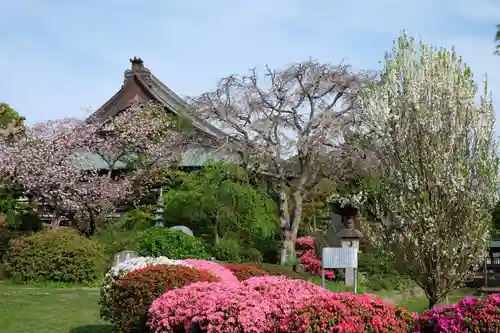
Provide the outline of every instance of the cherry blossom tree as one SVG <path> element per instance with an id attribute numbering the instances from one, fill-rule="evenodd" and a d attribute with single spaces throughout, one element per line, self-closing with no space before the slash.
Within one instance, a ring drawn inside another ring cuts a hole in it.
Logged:
<path id="1" fill-rule="evenodd" d="M 2 159 L 0 169 L 21 185 L 36 204 L 50 206 L 56 218 L 65 217 L 75 224 L 92 234 L 105 217 L 115 210 L 116 205 L 131 199 L 146 189 L 150 184 L 146 179 L 157 168 L 167 168 L 177 160 L 182 148 L 182 136 L 172 129 L 175 123 L 160 106 L 149 104 L 141 106 L 135 105 L 106 122 L 95 121 L 87 122 L 69 118 L 37 124 L 25 130 L 24 134 L 15 140 L 4 140 L 1 147 Z M 110 172 L 104 173 L 97 169 L 91 154 L 97 154 L 108 163 L 111 172 L 117 161 L 127 162 L 127 172 L 117 176 Z"/>
<path id="2" fill-rule="evenodd" d="M 372 186 L 377 201 L 373 212 L 390 233 L 389 241 L 399 268 L 423 288 L 432 307 L 472 274 L 474 265 L 483 260 L 488 243 L 492 209 L 496 201 L 498 190 L 498 156 L 497 143 L 493 136 L 494 112 L 486 81 L 478 103 L 476 97 L 478 89 L 470 70 L 453 50 L 437 49 L 421 44 L 416 46 L 413 39 L 404 34 L 394 44 L 393 50 L 386 57 L 380 81 L 359 95 L 362 122 L 358 128 L 362 147 L 376 156 L 379 164 L 376 173 L 376 186 Z"/>
<path id="3" fill-rule="evenodd" d="M 268 176 L 274 180 L 280 224 L 282 245 L 280 262 L 284 263 L 293 258 L 295 241 L 301 220 L 304 197 L 309 189 L 316 184 L 318 177 L 325 165 L 329 165 L 338 154 L 343 135 L 343 129 L 351 123 L 352 98 L 357 92 L 359 86 L 358 77 L 349 71 L 349 67 L 344 65 L 334 66 L 313 61 L 306 61 L 282 70 L 272 70 L 267 68 L 262 76 L 255 70 L 244 76 L 234 75 L 221 79 L 215 90 L 191 99 L 191 104 L 195 113 L 217 126 L 229 135 L 224 147 L 239 153 L 245 165 Z"/>

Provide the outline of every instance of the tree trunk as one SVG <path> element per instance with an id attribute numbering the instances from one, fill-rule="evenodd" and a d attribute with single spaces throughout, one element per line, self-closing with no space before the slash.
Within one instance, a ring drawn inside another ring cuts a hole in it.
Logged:
<path id="1" fill-rule="evenodd" d="M 438 302 L 438 301 L 432 298 L 428 298 L 428 309 L 432 309 Z"/>
<path id="2" fill-rule="evenodd" d="M 218 245 L 220 243 L 220 239 L 218 229 L 218 223 L 217 218 L 214 225 L 214 231 L 213 229 L 214 237 L 214 245 Z"/>
<path id="3" fill-rule="evenodd" d="M 283 265 L 287 263 L 290 259 L 294 252 L 294 246 L 290 228 L 290 218 L 288 208 L 288 202 L 284 180 L 280 180 L 278 184 L 278 198 L 277 203 L 279 215 L 280 231 L 281 242 L 280 259 L 280 264 Z"/>
<path id="4" fill-rule="evenodd" d="M 54 212 L 54 217 L 52 221 L 51 220 L 51 224 L 50 228 L 52 231 L 57 230 L 59 226 L 62 219 L 62 217 L 56 212 L 55 214 Z"/>
<path id="5" fill-rule="evenodd" d="M 89 237 L 94 235 L 96 231 L 97 228 L 95 220 L 92 218 L 90 218 L 89 223 L 89 227 L 87 232 L 87 236 Z"/>
<path id="6" fill-rule="evenodd" d="M 302 191 L 301 189 L 297 189 L 294 193 L 293 195 L 294 207 L 291 222 L 291 236 L 295 242 L 295 240 L 297 236 L 301 221 L 303 204 L 303 198 Z"/>

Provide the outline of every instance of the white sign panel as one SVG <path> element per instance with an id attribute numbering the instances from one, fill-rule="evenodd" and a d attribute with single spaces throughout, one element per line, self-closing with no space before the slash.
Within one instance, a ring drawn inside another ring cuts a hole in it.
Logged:
<path id="1" fill-rule="evenodd" d="M 326 269 L 341 268 L 357 268 L 358 264 L 358 248 L 322 248 L 322 267 Z"/>

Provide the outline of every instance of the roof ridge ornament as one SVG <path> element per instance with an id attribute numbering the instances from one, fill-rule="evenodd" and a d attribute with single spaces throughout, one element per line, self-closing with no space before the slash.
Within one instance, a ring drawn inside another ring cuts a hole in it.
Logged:
<path id="1" fill-rule="evenodd" d="M 140 70 L 144 69 L 144 62 L 141 58 L 137 58 L 135 55 L 134 57 L 129 59 L 129 60 L 131 64 L 131 68 L 132 72 L 140 71 Z"/>

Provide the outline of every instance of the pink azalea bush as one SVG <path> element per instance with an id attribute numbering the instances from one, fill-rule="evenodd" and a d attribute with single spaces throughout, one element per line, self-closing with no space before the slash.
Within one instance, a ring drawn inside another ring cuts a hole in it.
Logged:
<path id="1" fill-rule="evenodd" d="M 403 332 L 406 317 L 399 314 L 398 309 L 375 299 L 364 296 L 334 294 L 311 283 L 300 280 L 294 280 L 273 276 L 254 277 L 240 283 L 195 283 L 180 289 L 168 291 L 156 300 L 150 307 L 148 326 L 154 333 L 174 333 L 194 331 L 208 333 L 232 333 L 237 332 L 248 333 L 331 332 L 366 332 L 371 330 L 357 331 L 339 330 L 361 327 L 374 327 L 378 329 L 372 332 Z M 307 317 L 307 309 L 321 300 L 325 305 L 332 305 L 326 310 L 319 308 L 332 319 L 345 317 L 347 322 L 353 325 L 336 326 L 331 321 L 329 330 L 313 331 L 318 326 L 312 321 L 302 320 L 300 330 L 296 330 L 297 317 Z M 361 320 L 365 326 L 356 323 Z M 380 320 L 376 319 L 376 315 L 381 315 Z"/>
<path id="2" fill-rule="evenodd" d="M 491 294 L 483 299 L 471 298 L 465 298 L 459 301 L 457 304 L 438 307 L 426 311 L 417 318 L 415 333 L 465 333 L 500 332 L 500 294 Z"/>
<path id="3" fill-rule="evenodd" d="M 321 268 L 322 266 L 321 259 L 316 251 L 316 243 L 314 238 L 309 236 L 310 237 L 301 237 L 296 239 L 296 252 L 299 259 L 304 266 L 307 271 L 315 275 L 321 276 Z M 325 279 L 335 279 L 335 275 L 333 271 L 325 270 Z"/>
<path id="4" fill-rule="evenodd" d="M 195 268 L 208 271 L 214 275 L 219 278 L 222 283 L 236 283 L 239 281 L 236 277 L 232 272 L 232 271 L 226 268 L 222 265 L 215 262 L 195 259 L 184 259 L 183 262 Z"/>
<path id="5" fill-rule="evenodd" d="M 413 326 L 413 317 L 407 310 L 386 303 L 371 296 L 365 295 L 323 293 L 314 297 L 310 298 L 301 306 L 293 310 L 291 314 L 281 319 L 278 331 L 280 333 L 311 333 L 350 332 L 348 333 L 367 332 L 372 332 L 383 333 L 387 332 L 400 333 L 407 333 Z"/>

